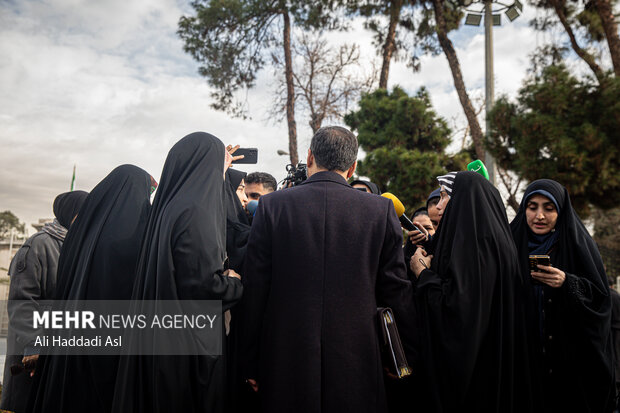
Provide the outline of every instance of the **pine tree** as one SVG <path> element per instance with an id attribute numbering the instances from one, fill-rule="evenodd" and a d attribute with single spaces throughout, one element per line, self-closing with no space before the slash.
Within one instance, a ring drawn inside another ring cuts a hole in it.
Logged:
<path id="1" fill-rule="evenodd" d="M 510 170 L 530 181 L 541 178 L 554 179 L 567 187 L 574 207 L 583 218 L 589 215 L 591 206 L 605 209 L 620 206 L 620 83 L 620 79 L 608 75 L 598 81 L 590 77 L 582 80 L 575 78 L 563 64 L 547 66 L 538 74 L 528 79 L 520 90 L 515 103 L 504 97 L 498 99 L 491 113 L 492 129 L 488 148 L 502 167 Z"/>
<path id="2" fill-rule="evenodd" d="M 199 72 L 214 89 L 212 107 L 243 118 L 246 113 L 245 106 L 234 98 L 239 90 L 252 88 L 256 82 L 257 73 L 269 63 L 269 51 L 279 47 L 283 50 L 284 60 L 284 73 L 287 89 L 286 113 L 289 138 L 289 154 L 293 164 L 298 163 L 297 138 L 297 130 L 295 116 L 295 94 L 293 76 L 291 33 L 294 25 L 304 28 L 321 28 L 330 26 L 335 21 L 327 9 L 328 5 L 320 1 L 312 2 L 296 0 L 196 0 L 191 3 L 196 15 L 180 17 L 178 34 L 184 42 L 184 50 L 190 54 L 201 64 Z"/>
<path id="3" fill-rule="evenodd" d="M 412 98 L 403 89 L 396 87 L 390 92 L 382 88 L 362 97 L 359 110 L 345 115 L 345 121 L 353 130 L 357 130 L 360 147 L 367 153 L 366 158 L 358 163 L 358 174 L 369 178 L 379 186 L 381 190 L 394 193 L 403 203 L 409 212 L 423 204 L 430 193 L 438 187 L 436 177 L 450 170 L 463 170 L 470 159 L 469 155 L 465 153 L 450 157 L 444 153 L 450 142 L 450 130 L 445 120 L 439 117 L 433 109 L 428 92 L 423 88 Z"/>

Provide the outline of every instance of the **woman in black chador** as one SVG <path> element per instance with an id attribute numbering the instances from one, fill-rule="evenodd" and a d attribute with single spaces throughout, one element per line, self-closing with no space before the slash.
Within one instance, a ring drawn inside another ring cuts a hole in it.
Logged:
<path id="1" fill-rule="evenodd" d="M 232 306 L 241 296 L 242 284 L 236 272 L 224 272 L 226 238 L 226 215 L 224 193 L 224 177 L 227 155 L 223 143 L 211 134 L 198 132 L 188 135 L 175 144 L 168 154 L 149 218 L 138 265 L 132 300 L 221 300 L 224 311 Z M 140 356 L 123 358 L 120 363 L 115 392 L 114 412 L 221 412 L 224 398 L 224 367 L 219 356 L 201 355 L 190 356 Z M 188 335 L 179 336 L 179 345 L 192 344 L 184 341 Z"/>
<path id="2" fill-rule="evenodd" d="M 529 284 L 532 334 L 537 344 L 538 366 L 538 380 L 541 384 L 545 412 L 609 412 L 613 410 L 614 382 L 610 329 L 611 301 L 607 279 L 598 249 L 571 205 L 568 192 L 560 183 L 542 178 L 530 184 L 526 190 L 517 215 L 511 224 L 512 231 L 525 277 Z M 530 272 L 528 255 L 549 255 L 552 267 L 539 266 L 539 270 Z"/>
<path id="3" fill-rule="evenodd" d="M 251 226 L 241 198 L 245 196 L 242 184 L 247 173 L 230 168 L 226 172 L 226 179 L 225 190 L 227 217 L 226 242 L 226 250 L 228 261 L 228 266 L 235 271 L 241 272 L 243 268 Z M 226 341 L 227 347 L 226 361 L 227 369 L 227 393 L 226 400 L 227 404 L 225 411 L 232 413 L 246 411 L 252 408 L 256 395 L 241 376 L 238 365 L 240 344 L 241 314 L 242 299 L 228 314 L 230 318 L 228 333 Z"/>
<path id="4" fill-rule="evenodd" d="M 226 250 L 229 261 L 229 267 L 238 272 L 242 270 L 250 229 L 249 220 L 246 212 L 238 194 L 243 192 L 243 188 L 239 188 L 247 174 L 244 172 L 232 169 L 226 170 L 226 182 L 225 189 L 227 225 L 226 226 Z"/>
<path id="5" fill-rule="evenodd" d="M 59 259 L 57 287 L 55 296 L 56 300 L 128 300 L 131 295 L 135 274 L 135 268 L 150 207 L 150 196 L 154 181 L 148 173 L 134 165 L 123 165 L 116 168 L 90 192 L 66 237 Z M 30 412 L 110 412 L 118 360 L 116 356 L 77 356 L 55 355 L 43 358 L 42 366 L 35 372 L 39 383 L 36 395 L 31 395 Z"/>
<path id="6" fill-rule="evenodd" d="M 529 388 L 528 360 L 525 329 L 525 320 L 519 300 L 523 289 L 517 253 L 511 235 L 503 203 L 497 190 L 479 174 L 472 172 L 449 173 L 448 179 L 438 178 L 442 186 L 442 199 L 438 205 L 442 217 L 428 253 L 419 248 L 412 258 L 410 264 L 417 278 L 416 297 L 419 313 L 420 337 L 420 369 L 417 376 L 419 395 L 415 401 L 423 412 L 526 412 L 532 410 L 532 397 Z"/>

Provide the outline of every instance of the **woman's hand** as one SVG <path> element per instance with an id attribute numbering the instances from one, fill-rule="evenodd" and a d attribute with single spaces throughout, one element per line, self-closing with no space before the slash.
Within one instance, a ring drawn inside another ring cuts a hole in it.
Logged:
<path id="1" fill-rule="evenodd" d="M 423 232 L 421 233 L 415 230 L 409 231 L 408 230 L 406 234 L 413 245 L 417 245 L 428 240 L 428 235 L 429 237 L 428 231 L 420 224 L 414 221 L 413 224 Z"/>
<path id="2" fill-rule="evenodd" d="M 254 392 L 258 392 L 259 387 L 257 381 L 253 379 L 246 379 L 246 381 L 250 387 L 251 387 Z"/>
<path id="3" fill-rule="evenodd" d="M 423 248 L 419 247 L 411 258 L 410 263 L 410 268 L 417 278 L 418 278 L 420 274 L 424 269 L 429 269 L 433 255 L 429 255 Z"/>
<path id="4" fill-rule="evenodd" d="M 551 266 L 537 265 L 537 267 L 546 272 L 534 271 L 531 272 L 531 276 L 536 280 L 548 285 L 553 288 L 558 288 L 562 286 L 566 278 L 566 274 L 561 270 L 557 268 Z"/>
<path id="5" fill-rule="evenodd" d="M 27 368 L 32 368 L 30 372 L 30 377 L 34 377 L 35 371 L 34 366 L 35 366 L 39 358 L 38 354 L 34 355 L 32 355 L 23 357 L 22 362 L 23 366 Z"/>
<path id="6" fill-rule="evenodd" d="M 233 278 L 241 279 L 241 278 L 240 274 L 236 273 L 233 269 L 228 269 L 223 272 L 223 275 Z"/>
<path id="7" fill-rule="evenodd" d="M 234 161 L 245 158 L 244 157 L 244 155 L 234 156 L 233 155 L 236 150 L 239 149 L 240 145 L 237 145 L 233 147 L 232 145 L 227 145 L 226 148 L 226 161 L 225 170 L 226 170 L 231 166 Z"/>

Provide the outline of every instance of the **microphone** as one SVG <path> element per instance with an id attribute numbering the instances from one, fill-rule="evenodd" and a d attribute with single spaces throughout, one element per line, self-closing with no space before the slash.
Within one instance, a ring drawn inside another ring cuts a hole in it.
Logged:
<path id="1" fill-rule="evenodd" d="M 405 208 L 401 201 L 394 195 L 388 192 L 384 192 L 381 196 L 391 200 L 395 209 L 397 215 L 401 223 L 402 227 L 410 231 L 416 230 L 421 232 L 408 218 L 405 214 Z"/>
<path id="2" fill-rule="evenodd" d="M 489 175 L 487 169 L 482 161 L 478 160 L 475 160 L 467 165 L 467 169 L 468 171 L 477 172 L 488 180 L 489 180 Z"/>
<path id="3" fill-rule="evenodd" d="M 258 201 L 256 200 L 252 200 L 247 204 L 246 208 L 250 215 L 254 216 L 256 212 L 258 205 Z"/>

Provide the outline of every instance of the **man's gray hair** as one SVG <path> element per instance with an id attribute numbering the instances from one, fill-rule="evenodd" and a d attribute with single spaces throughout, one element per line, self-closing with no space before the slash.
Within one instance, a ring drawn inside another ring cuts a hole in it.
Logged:
<path id="1" fill-rule="evenodd" d="M 318 167 L 324 168 L 330 171 L 347 171 L 355 162 L 357 158 L 358 146 L 358 142 L 356 137 L 352 132 L 345 128 L 337 126 L 321 127 L 314 135 L 311 142 L 310 149 L 314 157 Z"/>

